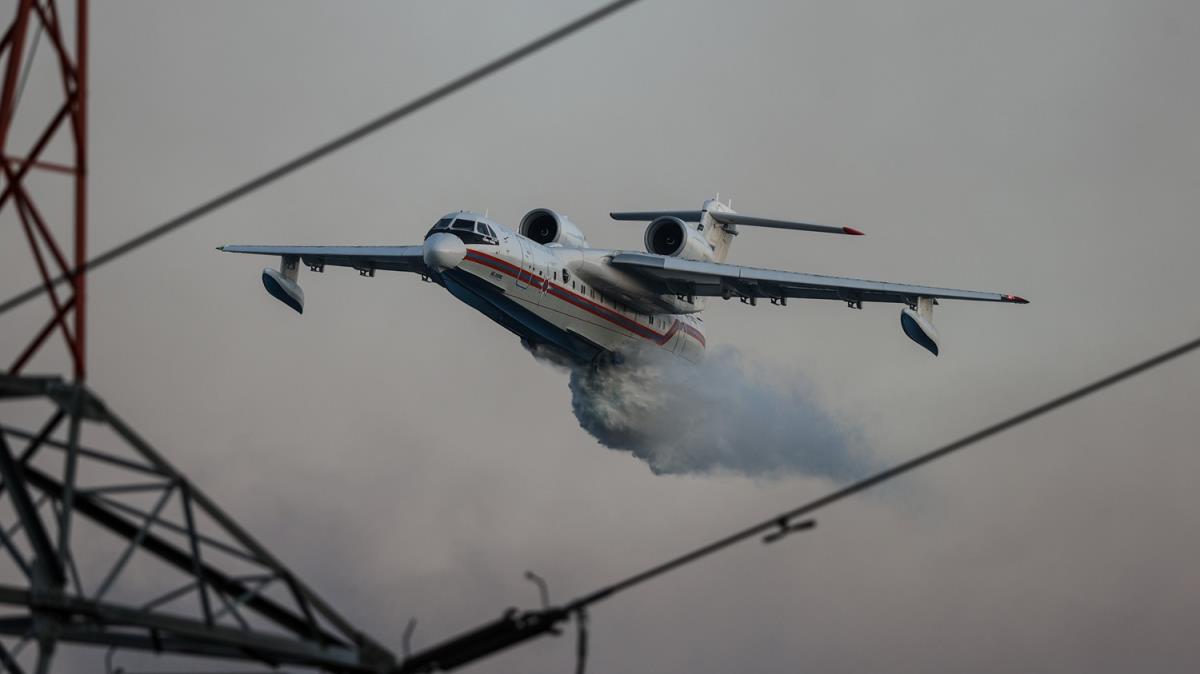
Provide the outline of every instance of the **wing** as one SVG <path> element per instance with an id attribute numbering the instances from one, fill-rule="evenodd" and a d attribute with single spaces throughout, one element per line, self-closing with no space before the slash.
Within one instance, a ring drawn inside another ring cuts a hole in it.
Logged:
<path id="1" fill-rule="evenodd" d="M 361 271 L 385 270 L 411 272 L 425 274 L 429 272 L 423 260 L 421 246 L 262 246 L 228 245 L 217 248 L 224 252 L 300 258 L 310 268 L 319 269 L 327 265 L 356 268 Z"/>
<path id="2" fill-rule="evenodd" d="M 362 276 L 374 276 L 376 270 L 405 271 L 428 275 L 428 270 L 423 259 L 423 248 L 419 246 L 256 246 L 230 245 L 217 248 L 224 252 L 276 256 L 280 257 L 280 269 L 265 268 L 262 273 L 262 282 L 267 292 L 299 313 L 303 313 L 304 294 L 298 283 L 299 265 L 301 259 L 312 271 L 322 271 L 326 265 L 356 268 Z"/>
<path id="3" fill-rule="evenodd" d="M 920 298 L 931 298 L 998 302 L 1027 303 L 1025 299 L 1009 294 L 952 289 L 893 283 L 774 270 L 711 262 L 695 261 L 644 253 L 622 252 L 614 255 L 611 262 L 614 266 L 625 269 L 649 281 L 664 294 L 780 299 L 793 298 L 840 300 L 853 304 L 868 302 L 888 302 L 915 305 Z"/>

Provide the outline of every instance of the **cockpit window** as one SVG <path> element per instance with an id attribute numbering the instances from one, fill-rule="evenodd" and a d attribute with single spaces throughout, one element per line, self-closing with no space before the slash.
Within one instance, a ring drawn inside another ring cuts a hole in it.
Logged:
<path id="1" fill-rule="evenodd" d="M 425 238 L 439 232 L 446 233 L 447 230 L 468 244 L 475 244 L 498 245 L 498 240 L 493 229 L 485 223 L 466 218 L 455 219 L 453 217 L 440 219 L 427 234 Z"/>
<path id="2" fill-rule="evenodd" d="M 485 243 L 495 244 L 498 240 L 492 228 L 483 222 L 477 222 L 475 226 L 475 230 L 483 239 Z"/>

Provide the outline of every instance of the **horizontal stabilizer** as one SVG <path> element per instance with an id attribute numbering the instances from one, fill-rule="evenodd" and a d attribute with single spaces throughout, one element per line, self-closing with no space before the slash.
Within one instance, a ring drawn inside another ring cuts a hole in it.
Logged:
<path id="1" fill-rule="evenodd" d="M 749 226 L 805 231 L 854 235 L 864 235 L 861 231 L 850 227 L 822 225 L 755 217 L 737 213 L 713 211 L 709 213 L 713 219 L 723 224 L 733 224 Z"/>
<path id="2" fill-rule="evenodd" d="M 757 217 L 726 211 L 709 210 L 707 212 L 713 220 L 722 224 L 729 224 L 782 229 L 853 235 L 864 235 L 861 231 L 851 227 L 822 225 Z M 647 211 L 613 212 L 609 214 L 612 219 L 624 221 L 652 221 L 662 217 L 672 217 L 687 222 L 700 222 L 705 211 L 693 210 L 664 210 L 662 211 Z"/>
<path id="3" fill-rule="evenodd" d="M 697 210 L 666 210 L 662 211 L 611 212 L 610 217 L 615 220 L 626 221 L 650 221 L 655 220 L 661 217 L 673 217 L 686 222 L 699 222 L 702 216 L 703 211 Z"/>

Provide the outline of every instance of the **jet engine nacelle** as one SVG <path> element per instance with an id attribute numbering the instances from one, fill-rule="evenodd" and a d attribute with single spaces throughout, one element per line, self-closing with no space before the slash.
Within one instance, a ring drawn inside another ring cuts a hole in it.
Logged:
<path id="1" fill-rule="evenodd" d="M 519 228 L 519 234 L 544 245 L 555 244 L 565 247 L 583 248 L 588 246 L 586 238 L 580 229 L 566 217 L 550 209 L 544 208 L 540 208 L 529 211 L 522 219 Z"/>
<path id="2" fill-rule="evenodd" d="M 650 222 L 645 231 L 644 241 L 647 252 L 667 256 L 691 260 L 712 261 L 714 257 L 714 250 L 702 234 L 677 217 L 669 216 L 662 216 Z"/>

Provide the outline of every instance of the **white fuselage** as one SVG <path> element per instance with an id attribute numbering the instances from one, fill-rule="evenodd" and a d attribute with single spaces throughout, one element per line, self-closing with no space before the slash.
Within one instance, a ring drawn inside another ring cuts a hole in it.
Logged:
<path id="1" fill-rule="evenodd" d="M 486 221 L 496 233 L 496 242 L 465 241 L 466 253 L 455 267 L 440 270 L 442 281 L 457 296 L 521 336 L 528 345 L 540 343 L 556 345 L 552 329 L 566 333 L 563 337 L 572 342 L 577 338 L 609 354 L 628 353 L 645 345 L 655 345 L 694 363 L 704 357 L 705 341 L 699 301 L 653 294 L 634 277 L 606 263 L 613 251 L 541 244 L 475 214 L 476 219 Z M 571 354 L 577 360 L 585 360 L 587 350 Z"/>

